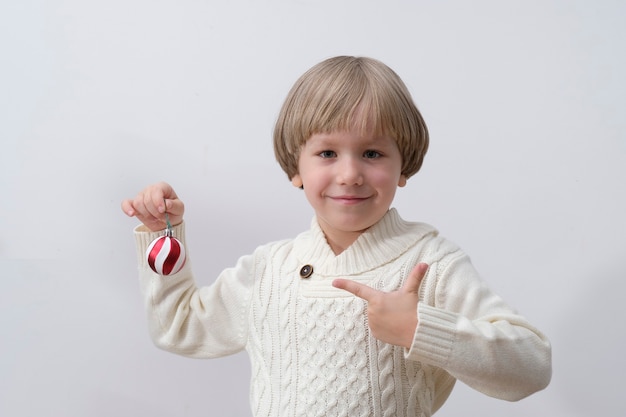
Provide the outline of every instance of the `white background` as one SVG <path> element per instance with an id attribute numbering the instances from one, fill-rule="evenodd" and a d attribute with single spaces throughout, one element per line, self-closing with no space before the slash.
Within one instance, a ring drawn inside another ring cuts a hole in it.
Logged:
<path id="1" fill-rule="evenodd" d="M 623 396 L 626 342 L 623 303 L 626 273 L 625 25 L 626 7 L 622 1 L 525 0 L 521 1 L 289 1 L 131 0 L 85 1 L 1 0 L 0 15 L 0 416 L 249 416 L 248 393 L 249 364 L 245 354 L 209 361 L 187 359 L 157 350 L 149 341 L 136 275 L 135 251 L 131 231 L 136 222 L 120 213 L 119 202 L 159 179 L 172 183 L 187 206 L 189 248 L 200 285 L 209 284 L 218 272 L 263 243 L 292 236 L 308 227 L 312 214 L 301 191 L 292 187 L 272 157 L 271 132 L 280 104 L 297 77 L 315 63 L 337 54 L 373 56 L 387 63 L 405 80 L 428 123 L 433 140 L 422 171 L 398 194 L 395 205 L 406 219 L 431 223 L 464 248 L 489 284 L 549 336 L 553 344 L 554 379 L 547 389 L 515 404 L 480 395 L 460 383 L 438 416 L 625 416 Z"/>

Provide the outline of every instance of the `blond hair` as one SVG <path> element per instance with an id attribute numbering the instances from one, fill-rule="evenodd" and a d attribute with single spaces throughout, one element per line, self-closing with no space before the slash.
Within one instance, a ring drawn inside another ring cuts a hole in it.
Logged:
<path id="1" fill-rule="evenodd" d="M 304 73 L 296 82 L 288 94 L 280 112 L 274 130 L 274 150 L 277 161 L 291 180 L 298 172 L 298 162 L 300 151 L 305 142 L 314 134 L 349 130 L 355 128 L 378 135 L 387 135 L 395 140 L 402 156 L 402 164 L 401 173 L 408 178 L 419 171 L 428 148 L 429 138 L 427 127 L 406 86 L 397 74 L 382 62 L 364 57 L 338 56 L 321 62 Z"/>

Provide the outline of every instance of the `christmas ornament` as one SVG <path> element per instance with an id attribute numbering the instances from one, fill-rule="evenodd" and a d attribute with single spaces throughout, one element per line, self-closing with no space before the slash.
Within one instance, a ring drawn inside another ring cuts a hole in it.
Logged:
<path id="1" fill-rule="evenodd" d="M 146 254 L 148 264 L 153 271 L 160 275 L 165 276 L 175 274 L 184 266 L 186 259 L 186 253 L 184 247 L 180 241 L 173 237 L 173 233 L 168 214 L 165 213 L 167 227 L 165 231 L 165 235 L 158 238 L 151 242 L 147 249 Z"/>

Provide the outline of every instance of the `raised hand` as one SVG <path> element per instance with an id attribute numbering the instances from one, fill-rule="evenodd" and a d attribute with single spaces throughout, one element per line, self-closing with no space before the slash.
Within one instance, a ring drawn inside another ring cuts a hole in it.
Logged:
<path id="1" fill-rule="evenodd" d="M 347 291 L 368 302 L 368 316 L 369 326 L 373 336 L 378 339 L 387 343 L 407 348 L 411 347 L 418 322 L 417 307 L 419 296 L 418 292 L 420 284 L 428 269 L 428 264 L 420 263 L 413 268 L 403 286 L 398 290 L 390 292 L 379 291 L 368 286 L 351 280 L 343 279 L 337 279 L 333 281 L 333 286 Z"/>
<path id="2" fill-rule="evenodd" d="M 164 182 L 160 182 L 147 187 L 138 194 L 134 199 L 127 199 L 122 202 L 121 206 L 124 213 L 130 217 L 136 217 L 148 228 L 153 231 L 158 231 L 166 228 L 165 214 L 167 211 L 171 225 L 176 225 L 182 222 L 184 210 L 184 205 L 170 185 Z"/>

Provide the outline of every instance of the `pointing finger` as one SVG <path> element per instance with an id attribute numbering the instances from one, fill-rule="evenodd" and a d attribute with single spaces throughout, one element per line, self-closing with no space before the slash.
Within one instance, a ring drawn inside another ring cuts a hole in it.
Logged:
<path id="1" fill-rule="evenodd" d="M 380 292 L 368 286 L 351 280 L 345 279 L 335 279 L 332 284 L 336 288 L 344 290 L 351 293 L 356 296 L 367 301 L 371 299 Z"/>

